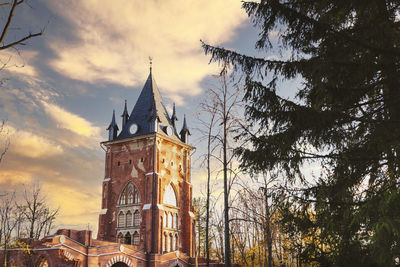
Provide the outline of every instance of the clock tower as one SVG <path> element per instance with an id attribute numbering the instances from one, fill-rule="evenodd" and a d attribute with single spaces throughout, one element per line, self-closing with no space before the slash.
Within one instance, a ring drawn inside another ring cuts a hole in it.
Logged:
<path id="1" fill-rule="evenodd" d="M 109 134 L 109 140 L 101 143 L 106 152 L 105 161 L 105 176 L 102 186 L 102 195 L 101 212 L 99 218 L 98 240 L 116 242 L 129 245 L 138 251 L 142 251 L 147 255 L 156 255 L 160 257 L 171 252 L 181 253 L 190 257 L 194 256 L 194 222 L 195 216 L 192 204 L 192 189 L 190 167 L 190 153 L 194 148 L 187 143 L 190 134 L 185 117 L 180 132 L 176 127 L 177 118 L 174 105 L 172 117 L 170 117 L 163 102 L 150 68 L 150 73 L 135 105 L 129 115 L 126 101 L 122 117 L 122 123 L 120 132 L 113 112 L 112 120 L 108 128 Z"/>

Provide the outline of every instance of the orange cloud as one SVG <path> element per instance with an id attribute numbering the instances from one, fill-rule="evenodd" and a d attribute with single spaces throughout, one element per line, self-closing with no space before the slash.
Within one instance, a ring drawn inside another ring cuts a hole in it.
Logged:
<path id="1" fill-rule="evenodd" d="M 56 122 L 58 127 L 69 130 L 77 134 L 82 135 L 86 137 L 99 137 L 100 133 L 100 128 L 94 126 L 89 122 L 83 118 L 64 109 L 54 104 L 52 104 L 42 101 L 42 103 L 46 113 Z"/>
<path id="2" fill-rule="evenodd" d="M 8 190 L 9 190 L 19 185 L 23 184 L 27 184 L 31 183 L 32 179 L 32 174 L 27 172 L 15 170 L 2 170 L 0 173 L 0 182 L 1 188 Z"/>
<path id="3" fill-rule="evenodd" d="M 22 156 L 32 158 L 49 157 L 63 153 L 63 148 L 59 145 L 55 144 L 51 141 L 44 138 L 31 132 L 22 130 L 17 130 L 11 126 L 7 126 L 5 129 L 9 134 L 11 140 L 10 153 L 14 153 Z"/>

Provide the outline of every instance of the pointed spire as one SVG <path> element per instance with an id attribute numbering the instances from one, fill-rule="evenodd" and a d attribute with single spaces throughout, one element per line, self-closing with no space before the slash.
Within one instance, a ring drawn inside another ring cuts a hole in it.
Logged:
<path id="1" fill-rule="evenodd" d="M 150 61 L 150 71 L 143 88 L 132 110 L 129 115 L 129 118 L 118 137 L 118 139 L 122 139 L 140 135 L 144 135 L 157 132 L 163 134 L 165 129 L 169 127 L 173 129 L 171 138 L 180 139 L 180 137 L 173 125 L 171 118 L 166 109 L 163 103 L 162 97 L 158 88 L 151 69 L 152 61 Z M 138 129 L 134 134 L 129 131 L 129 129 L 134 123 Z"/>
<path id="2" fill-rule="evenodd" d="M 115 110 L 113 110 L 113 114 L 111 123 L 110 124 L 107 129 L 109 132 L 109 141 L 114 140 L 117 136 L 118 131 L 119 129 L 117 123 L 116 125 L 115 114 Z"/>
<path id="3" fill-rule="evenodd" d="M 125 104 L 123 114 L 121 115 L 122 119 L 122 129 L 124 128 L 129 119 L 129 116 L 127 108 L 127 100 L 125 100 Z"/>
<path id="4" fill-rule="evenodd" d="M 181 141 L 185 143 L 188 143 L 188 138 L 190 134 L 191 136 L 191 134 L 187 126 L 186 120 L 186 116 L 184 114 L 184 118 L 182 130 L 180 132 Z"/>
<path id="5" fill-rule="evenodd" d="M 171 122 L 175 130 L 176 124 L 175 122 L 179 120 L 178 119 L 176 115 L 176 112 L 175 103 L 173 103 L 173 112 L 171 118 Z"/>

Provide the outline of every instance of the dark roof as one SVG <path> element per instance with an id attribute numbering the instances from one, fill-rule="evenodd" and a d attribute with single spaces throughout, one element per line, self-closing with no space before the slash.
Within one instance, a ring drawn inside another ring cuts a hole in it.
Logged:
<path id="1" fill-rule="evenodd" d="M 166 135 L 166 127 L 171 127 L 172 133 L 171 138 L 179 140 L 179 136 L 173 126 L 172 122 L 164 105 L 161 96 L 151 71 L 144 86 L 125 126 L 117 138 L 117 140 L 157 132 Z M 138 131 L 134 134 L 129 133 L 129 129 L 132 124 L 136 124 L 138 127 Z"/>

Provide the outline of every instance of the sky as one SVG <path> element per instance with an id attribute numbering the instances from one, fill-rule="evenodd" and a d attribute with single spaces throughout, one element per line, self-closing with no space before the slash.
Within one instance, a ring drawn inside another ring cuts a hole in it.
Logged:
<path id="1" fill-rule="evenodd" d="M 125 98 L 128 103 L 128 110 L 132 109 L 149 73 L 149 57 L 153 58 L 153 73 L 167 108 L 171 111 L 172 103 L 176 103 L 180 127 L 185 113 L 192 129 L 197 128 L 196 115 L 199 102 L 210 83 L 211 77 L 221 69 L 216 63 L 209 64 L 209 56 L 204 55 L 200 40 L 213 45 L 221 46 L 252 55 L 259 55 L 254 49 L 257 32 L 247 17 L 238 0 L 150 0 L 146 1 L 130 0 L 100 1 L 90 0 L 29 0 L 17 9 L 6 40 L 12 41 L 29 32 L 45 31 L 43 35 L 30 40 L 24 46 L 0 52 L 0 60 L 7 65 L 0 73 L 2 83 L 0 89 L 0 119 L 7 120 L 7 133 L 12 143 L 0 167 L 0 191 L 21 190 L 22 186 L 35 182 L 40 183 L 49 203 L 54 207 L 61 207 L 55 228 L 68 227 L 78 229 L 86 228 L 88 224 L 96 232 L 100 207 L 101 187 L 104 176 L 104 152 L 98 143 L 107 139 L 107 127 L 111 120 L 112 110 L 116 110 L 119 126 Z M 200 194 L 200 189 L 206 178 L 205 171 L 196 165 L 193 169 L 192 176 L 195 197 Z M 8 11 L 3 7 L 0 12 L 2 26 Z M 192 145 L 198 146 L 198 134 L 193 130 Z M 198 157 L 201 152 L 197 151 L 193 157 Z M 6 140 L 3 134 L 0 142 Z"/>

